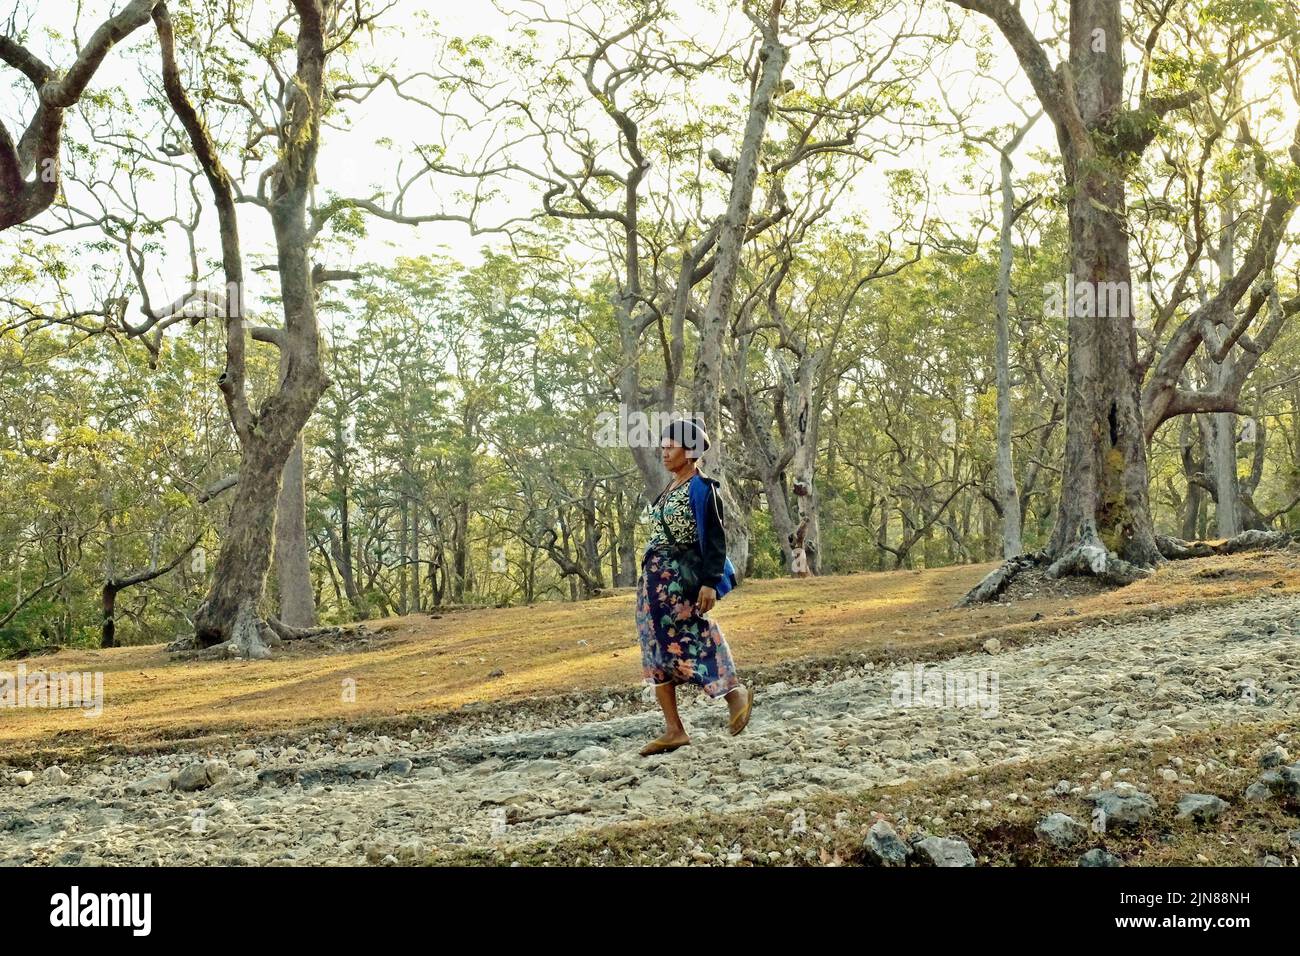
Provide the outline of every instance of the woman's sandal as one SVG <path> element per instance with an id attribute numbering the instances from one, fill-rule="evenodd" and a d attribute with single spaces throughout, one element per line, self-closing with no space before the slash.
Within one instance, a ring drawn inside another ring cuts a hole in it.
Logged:
<path id="1" fill-rule="evenodd" d="M 752 710 L 754 698 L 754 692 L 752 686 L 746 687 L 747 699 L 745 706 L 741 712 L 733 717 L 729 722 L 730 732 L 733 736 L 737 735 L 743 731 L 748 724 Z"/>
<path id="2" fill-rule="evenodd" d="M 661 753 L 671 752 L 682 747 L 690 744 L 689 738 L 679 742 L 675 742 L 671 743 L 665 742 L 661 738 L 650 742 L 642 748 L 639 752 L 641 756 L 649 756 Z"/>

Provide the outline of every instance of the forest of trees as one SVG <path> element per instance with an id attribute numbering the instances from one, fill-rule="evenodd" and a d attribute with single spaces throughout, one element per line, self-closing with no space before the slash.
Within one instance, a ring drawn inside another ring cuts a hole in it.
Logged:
<path id="1" fill-rule="evenodd" d="M 748 576 L 786 575 L 797 533 L 817 574 L 922 568 L 1041 552 L 1058 569 L 1124 574 L 1159 563 L 1169 542 L 1296 527 L 1300 508 L 1300 270 L 1291 218 L 1300 199 L 1300 15 L 1291 0 L 697 0 L 483 0 L 508 32 L 456 34 L 411 2 L 311 0 L 136 0 L 81 5 L 60 22 L 32 2 L 4 22 L 0 180 L 0 649 L 170 641 L 189 634 L 258 651 L 267 633 L 450 606 L 580 599 L 636 582 L 643 504 L 664 485 L 656 439 L 637 448 L 608 440 L 610 417 L 700 413 L 720 447 L 704 468 L 724 481 L 731 555 Z"/>

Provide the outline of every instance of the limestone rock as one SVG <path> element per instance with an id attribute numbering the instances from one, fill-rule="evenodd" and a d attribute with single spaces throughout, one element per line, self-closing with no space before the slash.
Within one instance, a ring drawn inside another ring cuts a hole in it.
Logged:
<path id="1" fill-rule="evenodd" d="M 1059 848 L 1069 847 L 1083 840 L 1087 833 L 1086 827 L 1065 813 L 1055 812 L 1045 817 L 1036 827 L 1037 834 L 1048 843 Z"/>
<path id="2" fill-rule="evenodd" d="M 904 866 L 911 854 L 911 849 L 905 844 L 891 825 L 882 819 L 873 824 L 869 831 L 863 847 L 867 861 L 879 866 Z"/>
<path id="3" fill-rule="evenodd" d="M 1207 823 L 1215 821 L 1229 808 L 1229 804 L 1217 796 L 1205 794 L 1194 794 L 1187 794 L 1180 798 L 1177 804 L 1177 818 L 1181 820 L 1188 820 L 1200 823 Z"/>

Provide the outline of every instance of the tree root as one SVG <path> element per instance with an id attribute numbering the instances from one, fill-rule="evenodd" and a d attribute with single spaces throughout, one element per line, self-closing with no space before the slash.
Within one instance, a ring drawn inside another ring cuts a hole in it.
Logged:
<path id="1" fill-rule="evenodd" d="M 1123 560 L 1098 543 L 1085 542 L 1071 548 L 1049 566 L 1046 572 L 1047 576 L 1054 579 L 1073 574 L 1094 576 L 1105 583 L 1117 586 L 1124 586 L 1148 576 L 1153 570 Z"/>
<path id="2" fill-rule="evenodd" d="M 1054 561 L 1043 551 L 1019 555 L 1009 559 L 989 574 L 957 602 L 956 607 L 967 607 L 992 600 L 1004 592 L 1018 574 L 1031 568 L 1046 566 L 1045 574 L 1053 579 L 1071 575 L 1093 576 L 1105 583 L 1116 586 L 1124 586 L 1147 576 L 1152 570 L 1124 560 L 1098 543 L 1089 541 L 1075 545 Z"/>
<path id="3" fill-rule="evenodd" d="M 1045 551 L 1019 555 L 1006 561 L 987 575 L 957 602 L 956 607 L 966 607 L 992 600 L 1005 591 L 1017 574 L 1032 567 L 1047 565 L 1045 573 L 1048 577 L 1059 578 L 1068 575 L 1089 575 L 1114 586 L 1123 586 L 1149 576 L 1152 569 L 1123 560 L 1096 541 L 1077 544 L 1051 563 Z M 1162 557 L 1172 560 L 1232 554 L 1246 551 L 1279 548 L 1300 544 L 1300 532 L 1248 530 L 1221 542 L 1189 541 L 1162 535 L 1155 537 Z"/>
<path id="4" fill-rule="evenodd" d="M 205 647 L 199 645 L 196 635 L 188 635 L 166 646 L 173 660 L 221 660 L 238 658 L 268 659 L 273 649 L 282 647 L 289 641 L 323 638 L 357 638 L 370 632 L 361 624 L 342 626 L 303 628 L 290 626 L 273 617 L 255 620 L 256 640 L 250 642 L 246 621 L 236 631 L 243 629 L 244 641 L 235 637 L 223 642 Z"/>
<path id="5" fill-rule="evenodd" d="M 1009 586 L 1015 576 L 1026 569 L 1046 563 L 1046 555 L 1042 552 L 1018 555 L 1007 560 L 987 575 L 958 602 L 956 607 L 965 607 L 993 600 Z"/>
<path id="6" fill-rule="evenodd" d="M 1247 551 L 1285 547 L 1300 540 L 1300 532 L 1247 530 L 1231 538 L 1219 542 L 1189 541 L 1168 536 L 1157 535 L 1157 544 L 1163 556 L 1171 560 L 1232 554 Z"/>
<path id="7" fill-rule="evenodd" d="M 238 656 L 250 659 L 268 659 L 271 655 L 271 649 L 278 641 L 273 632 L 269 631 L 264 621 L 258 617 L 250 603 L 240 603 L 231 633 L 230 642 L 234 644 Z"/>
<path id="8" fill-rule="evenodd" d="M 305 628 L 288 625 L 273 617 L 268 617 L 265 624 L 281 641 L 303 640 L 317 638 L 355 638 L 368 633 L 367 627 L 359 623 L 345 626 L 325 626 Z"/>
<path id="9" fill-rule="evenodd" d="M 198 646 L 193 637 L 184 637 L 168 645 L 168 649 L 172 660 L 181 661 L 210 660 L 225 660 L 239 657 L 239 650 L 232 640 L 205 647 Z"/>

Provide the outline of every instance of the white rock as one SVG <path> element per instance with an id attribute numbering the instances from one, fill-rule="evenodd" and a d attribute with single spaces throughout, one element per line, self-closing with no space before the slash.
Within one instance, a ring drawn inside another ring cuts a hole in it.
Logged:
<path id="1" fill-rule="evenodd" d="M 170 789 L 177 774 L 173 772 L 152 776 L 145 779 L 128 783 L 126 789 L 128 793 L 139 794 L 164 792 Z"/>
<path id="2" fill-rule="evenodd" d="M 410 838 L 399 845 L 397 849 L 397 857 L 402 860 L 410 862 L 418 861 L 424 857 L 425 853 L 425 849 L 423 843 L 417 838 Z"/>

